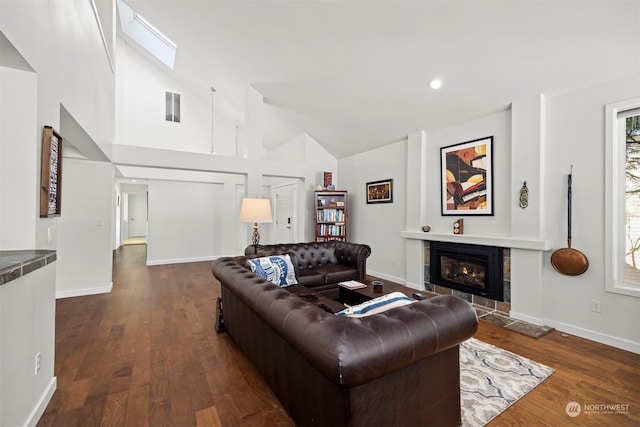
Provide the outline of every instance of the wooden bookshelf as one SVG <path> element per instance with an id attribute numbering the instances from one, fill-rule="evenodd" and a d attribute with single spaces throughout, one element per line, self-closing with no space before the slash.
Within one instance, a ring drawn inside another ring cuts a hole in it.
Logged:
<path id="1" fill-rule="evenodd" d="M 336 240 L 341 241 L 348 241 L 348 195 L 347 191 L 332 190 L 320 191 L 315 191 L 315 240 L 319 242 Z"/>

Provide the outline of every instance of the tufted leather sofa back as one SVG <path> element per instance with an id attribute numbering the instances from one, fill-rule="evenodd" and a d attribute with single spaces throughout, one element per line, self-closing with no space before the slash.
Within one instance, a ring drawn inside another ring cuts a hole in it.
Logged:
<path id="1" fill-rule="evenodd" d="M 364 280 L 366 273 L 366 259 L 371 253 L 371 249 L 368 245 L 337 241 L 331 241 L 327 242 L 320 242 L 262 245 L 258 245 L 256 255 L 256 249 L 252 244 L 245 249 L 245 256 L 266 256 L 280 254 L 290 254 L 298 269 L 311 269 L 329 265 L 341 264 L 356 268 L 358 272 L 358 280 Z"/>

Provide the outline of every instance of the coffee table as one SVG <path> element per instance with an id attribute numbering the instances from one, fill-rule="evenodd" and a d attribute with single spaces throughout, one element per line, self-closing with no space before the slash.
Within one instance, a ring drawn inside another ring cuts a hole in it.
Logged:
<path id="1" fill-rule="evenodd" d="M 371 277 L 367 277 L 363 282 L 367 287 L 356 289 L 350 289 L 340 286 L 339 287 L 339 296 L 338 301 L 348 305 L 356 305 L 380 296 L 394 292 L 400 292 L 411 298 L 414 298 L 412 293 L 419 292 L 427 297 L 431 297 L 430 293 L 421 291 L 392 282 Z M 373 291 L 372 282 L 376 280 L 383 282 L 383 289 L 380 291 Z"/>

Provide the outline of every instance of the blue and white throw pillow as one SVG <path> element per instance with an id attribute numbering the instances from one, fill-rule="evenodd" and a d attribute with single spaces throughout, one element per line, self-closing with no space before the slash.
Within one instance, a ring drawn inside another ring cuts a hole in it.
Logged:
<path id="1" fill-rule="evenodd" d="M 334 314 L 339 316 L 356 317 L 364 317 L 370 315 L 381 313 L 387 310 L 416 302 L 416 300 L 410 298 L 400 292 L 393 292 L 373 299 L 360 304 L 349 307 Z"/>
<path id="2" fill-rule="evenodd" d="M 292 285 L 298 283 L 295 274 L 294 268 L 289 255 L 285 254 L 251 259 L 247 260 L 247 263 L 253 272 L 266 280 L 271 282 L 281 287 Z"/>

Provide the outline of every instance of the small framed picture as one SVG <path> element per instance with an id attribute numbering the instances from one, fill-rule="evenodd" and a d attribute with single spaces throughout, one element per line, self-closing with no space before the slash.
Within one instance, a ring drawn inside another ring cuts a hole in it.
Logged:
<path id="1" fill-rule="evenodd" d="M 493 158 L 492 154 L 493 136 L 490 136 L 441 148 L 441 201 L 442 215 L 493 215 Z"/>
<path id="2" fill-rule="evenodd" d="M 380 203 L 393 203 L 393 179 L 387 179 L 385 180 L 375 181 L 366 183 L 367 200 L 367 204 Z"/>

